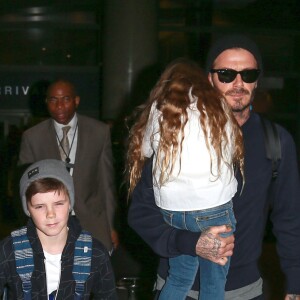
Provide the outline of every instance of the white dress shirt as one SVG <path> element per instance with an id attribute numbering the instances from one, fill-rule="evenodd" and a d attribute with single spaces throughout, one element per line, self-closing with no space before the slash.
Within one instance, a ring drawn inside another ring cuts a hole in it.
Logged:
<path id="1" fill-rule="evenodd" d="M 77 147 L 78 134 L 77 121 L 77 117 L 76 112 L 75 114 L 71 121 L 67 124 L 66 125 L 58 123 L 54 120 L 54 126 L 56 131 L 58 147 L 61 147 L 59 141 L 61 141 L 63 137 L 63 133 L 62 128 L 66 126 L 70 126 L 71 127 L 67 134 L 69 142 L 70 150 L 69 156 L 70 162 L 70 164 L 75 164 L 75 159 Z M 73 168 L 70 168 L 70 173 L 72 176 L 73 172 Z"/>

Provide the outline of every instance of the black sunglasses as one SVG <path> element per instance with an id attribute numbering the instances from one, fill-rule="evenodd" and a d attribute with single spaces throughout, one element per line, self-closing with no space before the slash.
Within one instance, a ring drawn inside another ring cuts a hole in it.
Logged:
<path id="1" fill-rule="evenodd" d="M 239 71 L 238 71 L 231 69 L 212 69 L 211 68 L 210 73 L 217 73 L 219 81 L 223 83 L 229 83 L 236 79 L 237 74 L 240 74 L 243 81 L 247 83 L 251 83 L 255 82 L 258 78 L 260 71 L 259 69 L 250 69 Z"/>

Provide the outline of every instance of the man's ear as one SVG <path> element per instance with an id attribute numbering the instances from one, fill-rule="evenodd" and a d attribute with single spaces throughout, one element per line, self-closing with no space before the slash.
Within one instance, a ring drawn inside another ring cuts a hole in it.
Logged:
<path id="1" fill-rule="evenodd" d="M 214 85 L 212 79 L 212 73 L 208 73 L 208 79 L 212 86 L 214 87 Z"/>
<path id="2" fill-rule="evenodd" d="M 79 105 L 80 101 L 80 96 L 76 96 L 75 99 L 76 109 Z"/>

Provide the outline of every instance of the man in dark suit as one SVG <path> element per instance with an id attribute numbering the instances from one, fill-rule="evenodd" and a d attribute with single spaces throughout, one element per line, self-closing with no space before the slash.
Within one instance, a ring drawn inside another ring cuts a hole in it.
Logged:
<path id="1" fill-rule="evenodd" d="M 110 133 L 109 126 L 97 120 L 76 113 L 80 100 L 72 83 L 65 80 L 58 80 L 49 85 L 47 92 L 46 103 L 51 118 L 50 118 L 30 128 L 23 133 L 19 157 L 19 164 L 26 164 L 45 159 L 61 159 L 66 162 L 66 165 L 74 179 L 75 193 L 75 201 L 74 212 L 79 219 L 83 227 L 90 231 L 92 235 L 102 241 L 109 251 L 118 246 L 118 236 L 114 228 L 113 222 L 116 206 L 116 198 L 114 184 L 113 164 Z"/>

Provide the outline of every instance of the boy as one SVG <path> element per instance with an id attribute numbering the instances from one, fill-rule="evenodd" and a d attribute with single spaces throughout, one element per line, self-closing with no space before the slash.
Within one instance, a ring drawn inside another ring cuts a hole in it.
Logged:
<path id="1" fill-rule="evenodd" d="M 32 164 L 25 172 L 20 181 L 20 194 L 24 212 L 29 218 L 27 226 L 13 232 L 0 243 L 0 294 L 1 296 L 6 285 L 13 299 L 112 299 L 117 299 L 113 270 L 105 247 L 87 232 L 83 231 L 75 216 L 68 216 L 74 205 L 74 187 L 71 175 L 66 169 L 65 163 L 52 159 L 47 159 Z"/>

